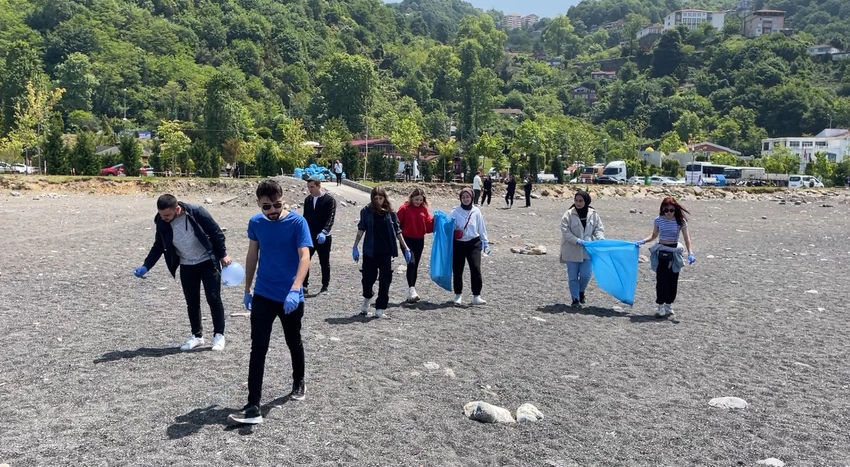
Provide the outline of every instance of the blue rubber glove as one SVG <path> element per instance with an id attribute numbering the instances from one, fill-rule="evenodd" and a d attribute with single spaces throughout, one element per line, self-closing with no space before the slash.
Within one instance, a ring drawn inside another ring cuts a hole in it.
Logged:
<path id="1" fill-rule="evenodd" d="M 246 292 L 244 295 L 243 299 L 243 303 L 245 307 L 247 310 L 251 310 L 252 306 L 252 302 L 253 296 L 251 292 Z"/>
<path id="2" fill-rule="evenodd" d="M 317 240 L 319 244 L 324 244 L 327 236 L 322 232 L 320 232 L 317 236 Z"/>
<path id="3" fill-rule="evenodd" d="M 360 255 L 358 248 L 356 246 L 352 248 L 352 257 L 355 262 L 359 261 Z"/>
<path id="4" fill-rule="evenodd" d="M 485 242 L 482 242 L 482 251 L 485 255 L 489 255 L 491 251 L 491 249 L 489 243 Z"/>
<path id="5" fill-rule="evenodd" d="M 148 268 L 144 266 L 140 266 L 134 270 L 134 275 L 137 277 L 141 278 L 148 272 Z"/>
<path id="6" fill-rule="evenodd" d="M 689 265 L 692 265 L 695 261 L 696 260 L 694 255 L 691 253 L 689 254 L 688 255 L 688 261 Z"/>
<path id="7" fill-rule="evenodd" d="M 642 239 L 637 241 L 634 243 L 638 246 L 644 245 L 646 243 L 645 240 Z"/>
<path id="8" fill-rule="evenodd" d="M 404 251 L 403 249 L 403 253 L 406 263 L 410 264 L 412 257 L 411 252 L 409 249 L 405 249 Z"/>
<path id="9" fill-rule="evenodd" d="M 576 244 L 582 246 L 586 245 L 587 242 L 581 239 L 578 239 L 576 243 L 578 243 Z"/>
<path id="10" fill-rule="evenodd" d="M 294 289 L 290 290 L 285 299 L 284 304 L 284 313 L 288 314 L 298 308 L 300 302 L 301 296 L 301 289 Z"/>

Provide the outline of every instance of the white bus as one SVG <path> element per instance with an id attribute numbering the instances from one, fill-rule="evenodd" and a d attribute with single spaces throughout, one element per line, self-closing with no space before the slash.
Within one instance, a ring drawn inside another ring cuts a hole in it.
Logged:
<path id="1" fill-rule="evenodd" d="M 724 170 L 729 166 L 720 165 L 716 165 L 709 162 L 704 162 L 696 161 L 687 164 L 685 170 L 685 180 L 687 185 L 715 185 L 717 182 L 716 175 L 724 175 Z"/>

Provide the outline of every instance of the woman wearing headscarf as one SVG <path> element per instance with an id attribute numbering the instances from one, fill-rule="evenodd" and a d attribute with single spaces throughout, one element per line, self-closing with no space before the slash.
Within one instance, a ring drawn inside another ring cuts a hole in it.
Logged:
<path id="1" fill-rule="evenodd" d="M 562 217 L 560 227 L 562 236 L 561 241 L 560 262 L 566 264 L 570 294 L 572 299 L 571 306 L 579 309 L 585 302 L 585 291 L 592 274 L 590 258 L 584 247 L 585 242 L 604 239 L 604 226 L 595 209 L 590 206 L 592 200 L 588 192 L 578 191 L 574 197 L 574 202 Z"/>
<path id="2" fill-rule="evenodd" d="M 662 200 L 659 215 L 654 221 L 654 226 L 651 236 L 637 241 L 638 246 L 658 238 L 658 242 L 650 248 L 650 266 L 656 273 L 656 303 L 658 307 L 655 317 L 660 318 L 665 318 L 673 315 L 672 304 L 676 298 L 679 272 L 684 264 L 685 258 L 683 254 L 686 248 L 688 264 L 693 264 L 695 260 L 688 228 L 687 216 L 689 212 L 672 197 L 667 197 Z M 684 241 L 684 246 L 677 241 L 681 233 Z"/>
<path id="3" fill-rule="evenodd" d="M 490 249 L 484 219 L 479 208 L 473 205 L 473 192 L 471 188 L 463 188 L 459 195 L 460 204 L 453 209 L 451 216 L 454 222 L 453 261 L 452 267 L 453 279 L 453 286 L 455 293 L 455 305 L 462 305 L 463 275 L 465 263 L 469 263 L 473 297 L 471 305 L 483 305 L 487 302 L 480 296 L 483 285 L 481 271 L 481 261 L 482 251 L 489 255 Z"/>

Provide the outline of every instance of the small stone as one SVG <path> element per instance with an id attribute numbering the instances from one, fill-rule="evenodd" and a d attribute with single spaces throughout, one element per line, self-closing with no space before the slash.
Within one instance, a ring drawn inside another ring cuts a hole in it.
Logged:
<path id="1" fill-rule="evenodd" d="M 529 403 L 525 403 L 517 408 L 516 415 L 516 421 L 521 423 L 526 422 L 535 422 L 543 419 L 544 415 L 533 405 Z"/>
<path id="2" fill-rule="evenodd" d="M 510 411 L 504 408 L 492 405 L 482 401 L 474 401 L 467 403 L 464 407 L 464 413 L 469 419 L 487 423 L 516 423 Z"/>
<path id="3" fill-rule="evenodd" d="M 425 362 L 423 366 L 428 369 L 431 370 L 436 370 L 440 368 L 439 364 L 438 364 L 434 362 Z"/>
<path id="4" fill-rule="evenodd" d="M 634 214 L 637 213 L 637 209 L 633 209 L 635 208 L 629 210 L 630 214 Z"/>
<path id="5" fill-rule="evenodd" d="M 22 195 L 21 194 L 19 191 L 11 191 L 10 195 L 14 197 L 18 197 Z"/>
<path id="6" fill-rule="evenodd" d="M 767 216 L 763 216 L 765 215 L 761 216 L 761 219 L 767 219 Z"/>
<path id="7" fill-rule="evenodd" d="M 249 317 L 250 315 L 250 313 L 246 312 L 234 312 L 230 313 L 231 318 L 232 317 Z"/>
<path id="8" fill-rule="evenodd" d="M 204 204 L 212 204 L 213 202 L 213 200 L 209 197 L 205 197 L 204 200 Z"/>
<path id="9" fill-rule="evenodd" d="M 735 409 L 739 408 L 743 409 L 748 407 L 748 403 L 744 400 L 736 397 L 720 397 L 709 400 L 709 404 L 710 406 L 718 408 Z"/>
<path id="10" fill-rule="evenodd" d="M 446 368 L 445 371 L 445 375 L 448 377 L 453 379 L 456 378 L 456 374 L 454 373 L 453 369 L 449 368 Z"/>
<path id="11" fill-rule="evenodd" d="M 706 258 L 709 259 L 713 259 L 716 257 L 713 255 L 707 255 Z"/>
<path id="12" fill-rule="evenodd" d="M 531 318 L 533 319 L 540 322 L 546 322 L 546 320 L 542 318 L 534 316 Z"/>
<path id="13" fill-rule="evenodd" d="M 814 294 L 818 294 L 818 291 L 814 289 L 809 289 L 811 290 L 808 290 L 804 293 Z"/>
<path id="14" fill-rule="evenodd" d="M 766 466 L 777 467 L 784 467 L 785 463 L 779 459 L 771 457 L 766 459 L 760 460 L 757 461 L 757 464 L 768 465 Z"/>

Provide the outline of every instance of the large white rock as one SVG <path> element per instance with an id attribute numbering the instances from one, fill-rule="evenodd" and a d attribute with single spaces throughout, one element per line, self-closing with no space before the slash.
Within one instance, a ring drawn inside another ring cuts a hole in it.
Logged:
<path id="1" fill-rule="evenodd" d="M 492 405 L 482 401 L 474 401 L 467 403 L 464 407 L 464 413 L 469 419 L 487 423 L 516 423 L 510 411 L 504 408 Z"/>
<path id="2" fill-rule="evenodd" d="M 720 397 L 709 400 L 709 405 L 713 407 L 730 409 L 743 408 L 747 408 L 748 404 L 745 400 L 735 397 Z"/>
<path id="3" fill-rule="evenodd" d="M 535 406 L 529 403 L 525 403 L 517 408 L 516 413 L 516 421 L 520 423 L 527 422 L 535 422 L 543 419 L 544 417 L 543 413 L 538 410 Z"/>
<path id="4" fill-rule="evenodd" d="M 768 465 L 766 466 L 777 467 L 784 467 L 785 463 L 779 459 L 770 457 L 766 459 L 760 460 L 757 461 L 757 464 Z"/>

